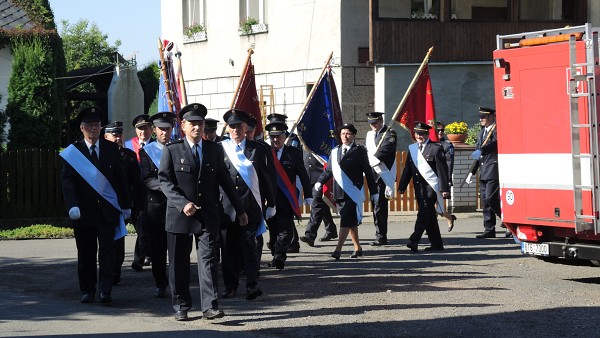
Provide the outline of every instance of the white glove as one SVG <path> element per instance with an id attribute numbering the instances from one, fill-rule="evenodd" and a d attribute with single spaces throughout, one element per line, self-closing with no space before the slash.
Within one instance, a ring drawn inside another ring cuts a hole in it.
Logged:
<path id="1" fill-rule="evenodd" d="M 307 198 L 304 200 L 304 204 L 309 206 L 312 205 L 313 201 L 313 198 Z"/>
<path id="2" fill-rule="evenodd" d="M 267 207 L 266 212 L 266 216 L 265 214 L 266 219 L 269 219 L 276 215 L 276 208 L 275 206 L 273 207 Z"/>
<path id="3" fill-rule="evenodd" d="M 472 173 L 469 173 L 465 180 L 465 181 L 467 184 L 471 184 L 472 182 Z"/>
<path id="4" fill-rule="evenodd" d="M 316 182 L 318 183 L 315 183 L 314 188 L 315 191 L 319 191 L 321 189 L 322 185 L 320 182 Z"/>
<path id="5" fill-rule="evenodd" d="M 123 215 L 124 219 L 130 219 L 131 215 L 131 209 L 123 209 Z"/>
<path id="6" fill-rule="evenodd" d="M 371 196 L 371 201 L 374 203 L 378 203 L 379 199 L 379 194 L 374 194 L 372 195 Z"/>
<path id="7" fill-rule="evenodd" d="M 80 213 L 80 209 L 79 208 L 75 206 L 70 209 L 68 213 L 71 220 L 76 220 L 80 218 L 81 217 Z"/>
<path id="8" fill-rule="evenodd" d="M 385 196 L 387 199 L 391 199 L 393 196 L 394 191 L 392 187 L 386 186 L 385 191 Z"/>

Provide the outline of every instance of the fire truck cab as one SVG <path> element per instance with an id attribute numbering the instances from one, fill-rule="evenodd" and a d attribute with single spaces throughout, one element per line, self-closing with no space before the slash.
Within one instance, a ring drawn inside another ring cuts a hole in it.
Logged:
<path id="1" fill-rule="evenodd" d="M 502 207 L 502 220 L 520 242 L 522 253 L 535 256 L 590 260 L 597 264 L 600 260 L 599 196 L 598 123 L 598 95 L 600 75 L 598 29 L 588 24 L 582 26 L 497 36 L 497 49 L 493 52 L 500 191 Z"/>

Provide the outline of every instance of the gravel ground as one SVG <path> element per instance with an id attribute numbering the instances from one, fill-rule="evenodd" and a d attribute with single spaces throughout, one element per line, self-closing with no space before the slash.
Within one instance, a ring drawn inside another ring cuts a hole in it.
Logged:
<path id="1" fill-rule="evenodd" d="M 491 337 L 571 336 L 599 337 L 595 324 L 600 318 L 600 270 L 585 262 L 550 263 L 521 255 L 518 245 L 511 239 L 500 238 L 483 240 L 473 238 L 482 228 L 480 214 L 460 214 L 455 229 L 449 234 L 444 221 L 440 223 L 446 251 L 413 254 L 404 246 L 414 224 L 415 214 L 407 213 L 390 216 L 390 245 L 379 247 L 368 246 L 375 236 L 371 217 L 367 216 L 360 229 L 365 257 L 350 260 L 351 247 L 349 239 L 340 262 L 329 258 L 336 242 L 317 243 L 314 249 L 303 244 L 300 254 L 291 254 L 285 269 L 280 271 L 265 267 L 271 255 L 265 251 L 259 285 L 266 294 L 255 301 L 245 301 L 242 287 L 237 298 L 219 301 L 226 315 L 223 319 L 203 321 L 198 310 L 190 311 L 191 321 L 176 323 L 169 299 L 152 298 L 154 288 L 150 268 L 138 273 L 129 268 L 135 237 L 126 237 L 127 255 L 123 271 L 123 282 L 113 289 L 113 304 L 80 304 L 76 273 L 76 253 L 74 239 L 59 240 L 0 241 L 0 336 L 66 336 L 84 334 L 101 337 L 132 335 L 147 337 L 185 337 L 204 333 L 214 337 L 436 337 L 482 336 Z M 194 300 L 198 304 L 197 278 L 194 274 L 192 281 Z M 301 223 L 299 233 L 305 232 Z"/>

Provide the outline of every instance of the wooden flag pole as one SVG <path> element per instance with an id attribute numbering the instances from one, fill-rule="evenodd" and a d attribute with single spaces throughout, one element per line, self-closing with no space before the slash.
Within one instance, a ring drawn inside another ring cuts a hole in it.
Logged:
<path id="1" fill-rule="evenodd" d="M 234 92 L 234 96 L 230 105 L 230 109 L 233 109 L 234 105 L 239 93 L 239 89 L 243 81 L 246 70 L 247 67 L 250 60 L 251 56 L 254 52 L 252 48 L 249 48 L 247 57 L 243 67 L 242 68 L 242 74 L 241 74 Z M 224 134 L 227 124 L 226 122 L 223 127 L 221 132 L 221 136 Z"/>
<path id="2" fill-rule="evenodd" d="M 164 56 L 163 44 L 161 39 L 159 37 L 158 39 L 158 45 L 159 55 L 161 63 L 161 71 L 163 76 L 163 80 L 165 88 L 165 93 L 167 96 L 167 100 L 170 113 L 171 112 L 173 112 L 173 104 L 171 88 L 170 88 L 168 75 Z"/>
<path id="3" fill-rule="evenodd" d="M 318 82 L 314 84 L 302 108 L 300 116 L 298 118 L 290 130 L 290 134 L 285 141 L 285 144 L 289 144 L 288 143 L 293 132 L 296 128 L 299 122 L 303 116 L 307 108 L 309 103 L 314 95 L 326 70 L 329 65 L 332 58 L 333 52 L 333 50 L 328 56 L 328 57 L 323 67 L 319 77 L 318 78 Z"/>
<path id="4" fill-rule="evenodd" d="M 177 59 L 177 68 L 180 91 L 181 99 L 181 105 L 185 107 L 188 103 L 187 102 L 187 94 L 183 75 L 182 70 L 181 57 L 182 53 L 178 50 L 177 46 L 175 46 L 175 54 L 174 54 Z"/>

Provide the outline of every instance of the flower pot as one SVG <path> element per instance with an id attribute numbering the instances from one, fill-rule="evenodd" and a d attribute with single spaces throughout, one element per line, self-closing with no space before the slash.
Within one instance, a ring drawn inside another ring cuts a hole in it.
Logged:
<path id="1" fill-rule="evenodd" d="M 466 140 L 468 136 L 467 134 L 448 134 L 446 135 L 449 141 L 453 143 L 464 143 Z"/>

